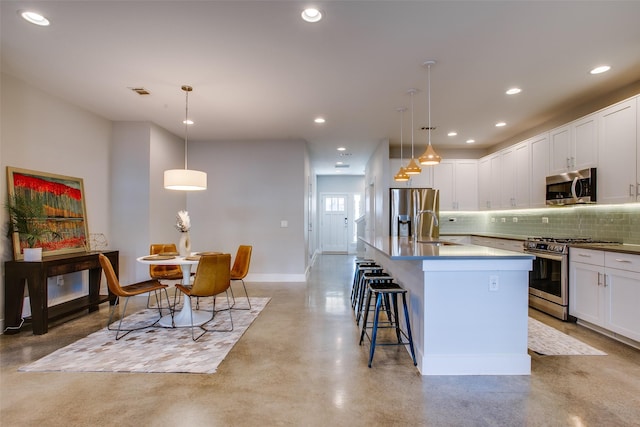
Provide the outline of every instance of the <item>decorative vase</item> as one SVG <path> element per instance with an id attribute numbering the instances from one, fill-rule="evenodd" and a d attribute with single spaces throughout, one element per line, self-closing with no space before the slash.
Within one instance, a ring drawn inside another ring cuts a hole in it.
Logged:
<path id="1" fill-rule="evenodd" d="M 39 248 L 25 248 L 23 249 L 24 261 L 33 262 L 37 262 L 42 261 L 42 249 L 41 247 Z"/>
<path id="2" fill-rule="evenodd" d="M 190 239 L 189 232 L 182 232 L 180 237 L 178 249 L 180 256 L 184 257 L 192 255 L 191 254 L 191 244 Z"/>

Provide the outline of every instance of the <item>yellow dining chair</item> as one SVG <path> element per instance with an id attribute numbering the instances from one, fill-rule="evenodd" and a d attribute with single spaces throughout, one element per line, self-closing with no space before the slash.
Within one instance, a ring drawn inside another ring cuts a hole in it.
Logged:
<path id="1" fill-rule="evenodd" d="M 233 281 L 241 281 L 248 304 L 248 308 L 240 308 L 246 310 L 250 310 L 251 306 L 244 280 L 248 273 L 249 269 L 252 251 L 252 246 L 248 245 L 240 245 L 237 251 L 233 266 L 230 273 L 230 279 Z M 233 306 L 235 306 L 235 297 L 232 288 L 231 293 L 233 300 Z"/>
<path id="2" fill-rule="evenodd" d="M 158 291 L 164 290 L 165 297 L 167 301 L 167 306 L 171 312 L 168 294 L 166 290 L 167 286 L 154 279 L 124 286 L 121 285 L 116 275 L 110 260 L 102 254 L 99 254 L 99 261 L 104 272 L 110 292 L 116 296 L 116 300 L 112 307 L 107 326 L 108 330 L 115 330 L 110 327 L 114 314 L 121 298 L 125 298 L 123 310 L 116 331 L 116 341 L 133 331 L 148 328 L 155 325 L 159 321 L 162 316 L 162 308 L 161 304 L 162 296 L 158 297 Z M 125 316 L 126 310 L 130 297 L 144 294 L 154 292 L 158 309 L 159 316 L 153 323 L 128 329 L 122 329 L 123 320 Z M 126 333 L 119 335 L 122 332 Z"/>
<path id="3" fill-rule="evenodd" d="M 211 317 L 199 327 L 204 331 L 196 337 L 194 332 L 195 326 L 193 323 L 193 310 L 191 313 L 191 321 L 192 338 L 195 342 L 207 332 L 216 332 L 216 330 L 207 329 L 205 326 L 213 320 L 216 314 L 215 305 L 216 296 L 224 292 L 226 293 L 229 316 L 231 324 L 231 328 L 223 331 L 218 330 L 218 332 L 228 332 L 233 330 L 233 321 L 230 309 L 231 305 L 228 292 L 230 285 L 230 262 L 231 258 L 230 254 L 214 254 L 210 255 L 202 255 L 199 261 L 194 280 L 192 285 L 177 284 L 176 289 L 182 293 L 188 298 L 193 299 L 193 298 L 212 297 L 213 305 Z M 191 301 L 193 307 L 195 301 Z"/>

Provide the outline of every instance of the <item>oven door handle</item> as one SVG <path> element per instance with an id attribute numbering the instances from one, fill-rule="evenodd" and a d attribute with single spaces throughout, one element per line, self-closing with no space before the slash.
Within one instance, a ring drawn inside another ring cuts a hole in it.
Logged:
<path id="1" fill-rule="evenodd" d="M 529 254 L 534 255 L 539 258 L 549 259 L 554 261 L 558 261 L 562 262 L 563 260 L 563 256 L 561 255 L 555 255 L 528 250 L 523 251 Z"/>

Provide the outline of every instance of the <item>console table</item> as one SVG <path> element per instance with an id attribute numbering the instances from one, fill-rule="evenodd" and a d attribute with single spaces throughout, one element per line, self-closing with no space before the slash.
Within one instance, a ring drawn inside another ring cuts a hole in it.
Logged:
<path id="1" fill-rule="evenodd" d="M 91 312 L 98 310 L 99 304 L 108 301 L 115 304 L 115 296 L 111 294 L 100 296 L 100 286 L 102 271 L 99 261 L 98 255 L 102 253 L 110 260 L 117 276 L 119 270 L 118 251 L 103 251 L 105 252 L 82 252 L 70 254 L 49 256 L 45 257 L 40 262 L 27 262 L 22 260 L 5 262 L 5 327 L 19 328 L 20 324 L 24 298 L 24 286 L 26 281 L 29 292 L 31 311 L 31 321 L 34 335 L 41 335 L 47 333 L 49 320 L 59 318 L 69 314 L 87 309 Z M 47 278 L 83 270 L 89 270 L 89 294 L 48 308 L 48 291 Z M 20 329 L 6 329 L 5 334 L 17 333 Z"/>

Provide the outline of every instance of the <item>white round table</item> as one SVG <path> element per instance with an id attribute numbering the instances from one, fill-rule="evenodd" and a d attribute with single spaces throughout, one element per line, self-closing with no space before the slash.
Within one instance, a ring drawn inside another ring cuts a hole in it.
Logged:
<path id="1" fill-rule="evenodd" d="M 198 326 L 203 324 L 211 319 L 211 312 L 196 310 L 192 310 L 190 297 L 185 296 L 183 306 L 180 312 L 172 316 L 168 315 L 164 316 L 160 319 L 159 324 L 164 327 L 190 327 L 192 324 L 192 314 L 193 316 L 193 325 Z M 146 256 L 138 257 L 137 261 L 143 264 L 154 265 L 180 265 L 183 275 L 182 284 L 186 285 L 190 285 L 191 267 L 199 263 L 199 259 L 177 256 L 170 259 L 165 259 L 148 255 Z"/>

